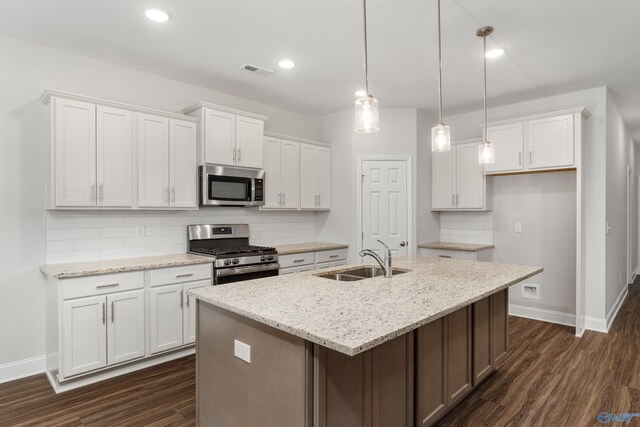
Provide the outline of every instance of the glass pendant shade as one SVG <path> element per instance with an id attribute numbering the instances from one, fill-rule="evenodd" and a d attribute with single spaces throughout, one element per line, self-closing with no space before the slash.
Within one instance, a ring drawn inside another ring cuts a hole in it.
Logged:
<path id="1" fill-rule="evenodd" d="M 359 98 L 355 102 L 355 131 L 359 133 L 373 133 L 379 131 L 378 101 L 373 97 L 369 95 Z"/>
<path id="2" fill-rule="evenodd" d="M 484 165 L 489 164 L 493 164 L 495 161 L 495 147 L 491 142 L 487 141 L 483 141 L 479 147 L 479 163 Z"/>
<path id="3" fill-rule="evenodd" d="M 444 124 L 438 124 L 432 128 L 431 135 L 431 148 L 433 152 L 441 152 L 450 151 L 451 148 L 450 127 Z"/>

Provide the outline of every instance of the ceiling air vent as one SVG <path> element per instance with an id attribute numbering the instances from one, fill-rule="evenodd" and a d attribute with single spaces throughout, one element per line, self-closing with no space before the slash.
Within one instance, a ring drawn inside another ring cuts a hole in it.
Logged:
<path id="1" fill-rule="evenodd" d="M 241 67 L 241 69 L 254 74 L 263 76 L 267 76 L 273 73 L 273 70 L 271 70 L 247 63 Z"/>

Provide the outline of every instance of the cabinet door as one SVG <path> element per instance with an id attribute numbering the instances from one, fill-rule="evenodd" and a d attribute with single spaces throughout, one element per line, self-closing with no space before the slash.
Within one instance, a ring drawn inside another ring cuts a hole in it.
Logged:
<path id="1" fill-rule="evenodd" d="M 171 349 L 182 345 L 183 341 L 183 331 L 182 284 L 151 288 L 150 293 L 151 302 L 150 313 L 150 351 L 152 354 Z"/>
<path id="2" fill-rule="evenodd" d="M 455 208 L 455 147 L 447 152 L 432 152 L 432 158 L 432 209 L 451 209 Z"/>
<path id="3" fill-rule="evenodd" d="M 197 128 L 195 123 L 177 120 L 171 120 L 169 129 L 170 163 L 169 167 L 171 192 L 170 195 L 170 206 L 184 208 L 193 208 L 197 207 L 197 183 L 196 134 Z"/>
<path id="4" fill-rule="evenodd" d="M 204 157 L 205 163 L 209 163 L 227 165 L 234 165 L 236 156 L 236 116 L 231 114 L 208 109 L 204 109 L 203 116 L 204 121 L 203 126 L 204 130 L 203 134 L 204 142 Z"/>
<path id="5" fill-rule="evenodd" d="M 467 306 L 452 313 L 446 317 L 447 363 L 447 396 L 449 408 L 465 396 L 472 386 L 471 357 L 471 340 L 472 336 L 471 327 L 471 306 Z"/>
<path id="6" fill-rule="evenodd" d="M 456 147 L 456 208 L 461 209 L 480 209 L 484 208 L 485 202 L 485 179 L 483 169 L 478 160 L 478 143 L 460 145 Z"/>
<path id="7" fill-rule="evenodd" d="M 491 373 L 493 368 L 492 347 L 492 316 L 491 297 L 487 297 L 473 304 L 472 310 L 473 318 L 473 377 L 474 385 L 478 384 L 487 376 Z"/>
<path id="8" fill-rule="evenodd" d="M 316 189 L 318 196 L 318 200 L 317 209 L 329 209 L 331 204 L 330 201 L 330 186 L 331 166 L 330 162 L 331 152 L 329 148 L 321 147 L 315 147 L 316 179 Z"/>
<path id="9" fill-rule="evenodd" d="M 144 316 L 144 289 L 133 291 L 107 295 L 107 315 L 108 319 L 107 338 L 107 361 L 109 365 L 125 362 L 137 358 L 144 357 L 145 353 L 144 347 L 145 341 L 144 333 L 145 329 Z"/>
<path id="10" fill-rule="evenodd" d="M 317 205 L 316 176 L 315 146 L 307 144 L 300 144 L 300 171 L 301 175 L 300 186 L 301 184 L 300 193 L 300 205 L 302 209 L 315 209 Z"/>
<path id="11" fill-rule="evenodd" d="M 281 143 L 279 138 L 264 137 L 263 155 L 265 175 L 265 203 L 264 208 L 281 208 L 281 190 L 280 186 L 281 168 Z M 297 158 L 295 164 L 300 164 Z"/>
<path id="12" fill-rule="evenodd" d="M 416 425 L 431 426 L 448 408 L 446 372 L 447 372 L 446 337 L 446 317 L 435 320 L 418 329 L 416 333 L 416 386 L 416 398 L 415 402 L 416 412 Z"/>
<path id="13" fill-rule="evenodd" d="M 131 207 L 133 203 L 132 192 L 133 188 L 133 170 L 132 166 L 133 158 L 132 154 L 133 146 L 132 123 L 132 112 L 114 108 L 97 106 L 97 184 L 98 190 L 97 195 L 98 205 L 108 207 Z"/>
<path id="14" fill-rule="evenodd" d="M 495 145 L 495 163 L 491 165 L 486 165 L 485 172 L 489 173 L 515 171 L 523 170 L 523 158 L 524 128 L 523 123 L 514 123 L 512 124 L 490 127 L 488 129 L 488 139 Z"/>
<path id="15" fill-rule="evenodd" d="M 204 281 L 199 281 L 183 285 L 183 344 L 187 344 L 194 343 L 196 339 L 196 314 L 197 300 L 186 293 L 191 289 L 206 287 L 211 285 L 211 280 L 206 280 Z"/>
<path id="16" fill-rule="evenodd" d="M 260 120 L 238 116 L 236 118 L 236 164 L 244 167 L 263 168 L 263 154 L 264 122 Z"/>
<path id="17" fill-rule="evenodd" d="M 138 113 L 138 207 L 169 207 L 169 124 L 166 118 Z"/>
<path id="18" fill-rule="evenodd" d="M 280 188 L 283 195 L 283 207 L 289 209 L 298 209 L 300 205 L 300 145 L 298 142 L 282 140 L 280 149 L 281 159 L 281 165 L 285 167 L 280 167 Z"/>
<path id="19" fill-rule="evenodd" d="M 558 167 L 566 167 L 574 165 L 574 138 L 573 115 L 570 114 L 561 116 L 528 121 L 528 127 L 529 157 L 528 161 L 530 169 Z"/>
<path id="20" fill-rule="evenodd" d="M 492 362 L 494 366 L 502 361 L 506 357 L 508 349 L 508 328 L 507 324 L 508 314 L 508 288 L 491 296 L 492 316 Z"/>
<path id="21" fill-rule="evenodd" d="M 106 300 L 104 296 L 96 296 L 67 301 L 63 302 L 63 318 L 61 368 L 61 379 L 105 367 L 107 363 L 106 314 Z"/>
<path id="22" fill-rule="evenodd" d="M 90 207 L 96 205 L 96 106 L 88 103 L 70 100 L 53 98 L 54 121 L 53 136 L 55 165 L 55 207 Z"/>

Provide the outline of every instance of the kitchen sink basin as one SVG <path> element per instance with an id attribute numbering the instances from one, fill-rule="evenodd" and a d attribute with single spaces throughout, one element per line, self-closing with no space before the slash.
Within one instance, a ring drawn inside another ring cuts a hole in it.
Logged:
<path id="1" fill-rule="evenodd" d="M 346 270 L 336 273 L 331 273 L 319 274 L 316 276 L 338 281 L 356 281 L 376 277 L 384 276 L 384 271 L 382 268 L 373 266 L 367 266 L 365 267 L 358 267 Z M 392 272 L 394 276 L 398 274 L 406 273 L 408 270 L 397 269 L 393 268 Z"/>

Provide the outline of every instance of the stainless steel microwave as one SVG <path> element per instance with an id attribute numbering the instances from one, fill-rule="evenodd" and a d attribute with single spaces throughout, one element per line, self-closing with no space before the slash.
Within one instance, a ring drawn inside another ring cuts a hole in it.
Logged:
<path id="1" fill-rule="evenodd" d="M 264 205 L 264 170 L 259 169 L 238 167 L 209 164 L 199 167 L 200 195 L 200 206 L 236 206 L 247 207 Z"/>

